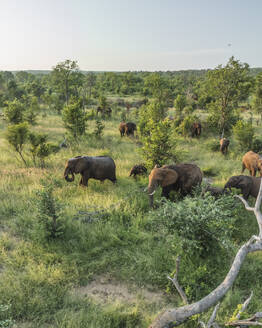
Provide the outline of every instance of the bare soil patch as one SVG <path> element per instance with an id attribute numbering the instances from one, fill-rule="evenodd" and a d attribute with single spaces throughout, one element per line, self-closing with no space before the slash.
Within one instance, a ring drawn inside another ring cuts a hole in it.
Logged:
<path id="1" fill-rule="evenodd" d="M 126 303 L 135 303 L 139 300 L 142 300 L 148 303 L 165 303 L 165 297 L 164 293 L 160 292 L 151 291 L 145 287 L 139 287 L 132 285 L 128 286 L 125 284 L 107 276 L 100 276 L 95 278 L 92 282 L 85 286 L 78 287 L 73 290 L 73 294 L 79 297 L 89 297 L 93 299 L 97 302 L 103 304 L 115 302 Z"/>

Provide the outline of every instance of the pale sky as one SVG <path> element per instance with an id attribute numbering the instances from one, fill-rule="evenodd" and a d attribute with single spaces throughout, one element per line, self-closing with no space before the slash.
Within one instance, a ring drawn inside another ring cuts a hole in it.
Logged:
<path id="1" fill-rule="evenodd" d="M 58 63 L 66 59 L 77 60 L 81 70 L 127 71 L 132 70 L 171 70 L 213 68 L 220 64 L 225 64 L 232 55 L 242 62 L 246 62 L 252 67 L 262 67 L 262 44 L 261 40 L 262 24 L 262 0 L 0 0 L 0 38 L 1 42 L 0 59 L 0 70 L 50 69 Z"/>

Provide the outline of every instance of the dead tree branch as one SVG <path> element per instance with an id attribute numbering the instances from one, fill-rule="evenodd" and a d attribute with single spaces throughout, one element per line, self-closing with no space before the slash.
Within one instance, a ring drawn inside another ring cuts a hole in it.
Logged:
<path id="1" fill-rule="evenodd" d="M 251 208 L 246 201 L 242 203 L 244 203 L 248 210 L 252 210 L 256 217 L 259 228 L 259 236 L 252 236 L 248 242 L 241 246 L 236 255 L 229 271 L 223 282 L 214 290 L 209 294 L 200 300 L 192 304 L 187 305 L 177 308 L 167 310 L 159 315 L 155 320 L 149 327 L 152 328 L 170 328 L 178 326 L 184 322 L 193 315 L 201 313 L 207 310 L 216 303 L 226 294 L 233 284 L 246 257 L 249 253 L 257 251 L 262 249 L 262 213 L 260 212 L 260 208 L 262 197 L 262 185 L 261 183 L 259 193 L 257 197 L 256 203 L 254 208 Z"/>
<path id="2" fill-rule="evenodd" d="M 186 295 L 183 290 L 179 284 L 177 277 L 178 277 L 179 268 L 180 260 L 180 256 L 178 256 L 176 260 L 176 272 L 173 278 L 172 278 L 169 276 L 167 276 L 168 279 L 172 281 L 172 282 L 176 288 L 182 299 L 184 303 L 184 304 L 188 304 L 188 301 Z"/>
<path id="3" fill-rule="evenodd" d="M 250 302 L 253 296 L 253 291 L 252 291 L 249 297 L 243 304 L 240 310 L 236 316 L 236 319 L 239 320 L 241 315 L 246 309 Z"/>

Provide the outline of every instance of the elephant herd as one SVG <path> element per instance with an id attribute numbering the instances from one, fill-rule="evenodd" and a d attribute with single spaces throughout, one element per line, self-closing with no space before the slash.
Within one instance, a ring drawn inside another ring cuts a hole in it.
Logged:
<path id="1" fill-rule="evenodd" d="M 149 175 L 149 181 L 147 189 L 150 206 L 153 206 L 153 196 L 159 186 L 162 188 L 162 196 L 169 198 L 170 191 L 177 191 L 183 196 L 190 195 L 194 187 L 201 184 L 203 178 L 203 174 L 197 165 L 190 163 L 182 163 L 178 164 L 166 165 L 160 167 L 155 166 Z M 116 166 L 114 161 L 111 157 L 105 156 L 77 156 L 68 160 L 64 172 L 64 178 L 69 182 L 74 181 L 74 174 L 80 174 L 81 178 L 79 184 L 82 186 L 88 186 L 88 179 L 93 178 L 102 182 L 107 179 L 114 183 L 117 181 L 116 176 Z M 260 187 L 261 177 L 256 177 L 256 172 L 259 171 L 262 177 L 262 159 L 254 151 L 250 151 L 243 156 L 242 163 L 242 174 L 247 168 L 252 176 L 246 176 L 242 175 L 236 176 L 232 176 L 227 182 L 223 188 L 208 186 L 204 189 L 204 193 L 208 191 L 214 196 L 217 197 L 227 192 L 227 189 L 236 188 L 241 190 L 243 197 L 247 200 L 249 196 L 257 197 Z M 129 176 L 134 176 L 147 173 L 146 167 L 142 164 L 137 164 L 131 170 Z"/>

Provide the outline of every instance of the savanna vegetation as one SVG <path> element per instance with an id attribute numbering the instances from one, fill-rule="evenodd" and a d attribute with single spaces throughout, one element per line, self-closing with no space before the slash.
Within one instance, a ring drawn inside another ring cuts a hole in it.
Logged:
<path id="1" fill-rule="evenodd" d="M 155 193 L 156 208 L 150 208 L 147 194 L 144 190 L 148 183 L 148 174 L 135 178 L 129 177 L 130 170 L 135 164 L 144 163 L 149 173 L 154 166 L 180 162 L 197 163 L 204 175 L 203 186 L 209 183 L 222 188 L 230 176 L 241 174 L 241 158 L 248 151 L 262 152 L 261 122 L 262 104 L 261 72 L 230 58 L 227 64 L 208 71 L 99 73 L 93 72 L 81 72 L 76 62 L 70 60 L 57 64 L 51 72 L 0 72 L 0 179 L 1 183 L 0 232 L 0 327 L 57 327 L 61 328 L 94 327 L 123 328 L 148 327 L 158 313 L 166 308 L 182 306 L 183 302 L 167 275 L 175 274 L 177 256 L 181 259 L 178 279 L 190 303 L 199 300 L 222 282 L 239 247 L 258 231 L 254 213 L 247 212 L 241 202 L 230 194 L 215 198 L 208 193 L 204 194 L 201 187 L 196 188 L 191 196 L 183 198 L 177 193 L 171 193 L 171 200 L 160 198 L 160 189 Z M 232 288 L 222 300 L 216 319 L 221 327 L 234 318 L 234 312 L 253 290 L 254 295 L 247 311 L 241 317 L 247 317 L 262 310 L 262 253 L 257 252 L 247 257 Z M 87 189 L 79 186 L 79 175 L 69 184 L 62 176 L 67 159 L 79 155 L 98 156 L 103 155 L 112 157 L 116 164 L 117 184 L 90 179 Z M 135 137 L 120 137 L 118 126 L 121 121 L 137 123 Z M 206 313 L 192 317 L 181 327 L 199 327 L 199 319 L 207 322 L 213 309 Z M 219 142 L 221 135 L 230 139 L 228 155 L 219 153 Z M 201 122 L 202 134 L 196 138 L 190 137 L 193 122 Z"/>

